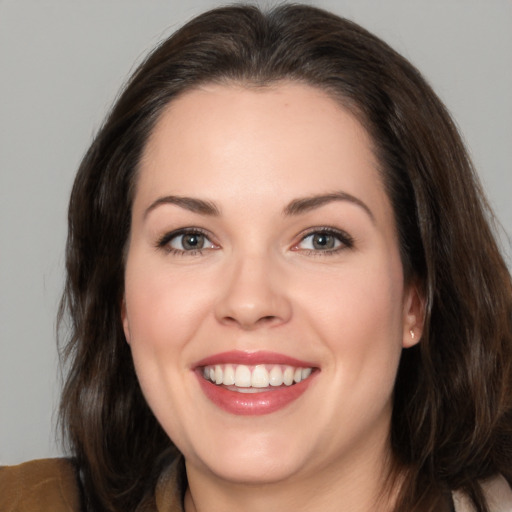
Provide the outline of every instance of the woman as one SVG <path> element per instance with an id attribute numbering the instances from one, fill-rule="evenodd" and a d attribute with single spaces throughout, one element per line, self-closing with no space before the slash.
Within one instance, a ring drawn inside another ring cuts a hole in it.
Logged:
<path id="1" fill-rule="evenodd" d="M 53 510 L 59 502 L 87 510 L 324 510 L 436 511 L 449 510 L 512 510 L 510 495 L 512 439 L 512 290 L 510 277 L 490 229 L 488 209 L 457 131 L 439 100 L 414 68 L 385 44 L 355 24 L 309 6 L 282 6 L 264 15 L 256 8 L 238 6 L 211 11 L 193 20 L 153 52 L 133 76 L 84 159 L 77 176 L 70 203 L 67 260 L 68 279 L 61 311 L 72 319 L 72 333 L 64 352 L 70 366 L 61 406 L 63 428 L 70 441 L 74 467 L 60 460 L 4 471 L 2 491 L 32 481 L 23 492 L 41 506 L 41 495 Z"/>

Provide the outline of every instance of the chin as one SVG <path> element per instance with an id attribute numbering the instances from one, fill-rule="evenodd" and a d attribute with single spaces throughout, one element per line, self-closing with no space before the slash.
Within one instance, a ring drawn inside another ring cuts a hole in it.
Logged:
<path id="1" fill-rule="evenodd" d="M 217 436 L 214 442 L 207 443 L 192 454 L 184 453 L 187 463 L 200 466 L 220 478 L 234 483 L 251 484 L 267 484 L 279 482 L 292 476 L 307 466 L 306 461 L 312 455 L 303 448 L 309 444 L 291 440 L 291 436 L 281 433 L 259 433 L 255 435 L 245 432 L 233 432 L 234 429 L 226 429 L 227 436 Z M 215 445 L 215 449 L 210 448 Z"/>
<path id="2" fill-rule="evenodd" d="M 254 453 L 247 457 L 235 452 L 232 456 L 228 456 L 211 462 L 208 466 L 209 471 L 224 480 L 239 484 L 254 485 L 271 484 L 286 480 L 296 474 L 303 466 L 298 460 L 283 460 L 283 458 L 273 457 L 260 457 Z"/>

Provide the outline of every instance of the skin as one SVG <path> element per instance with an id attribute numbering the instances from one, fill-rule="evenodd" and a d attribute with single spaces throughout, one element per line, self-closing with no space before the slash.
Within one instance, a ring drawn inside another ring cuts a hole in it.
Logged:
<path id="1" fill-rule="evenodd" d="M 185 456 L 189 485 L 185 503 L 187 512 L 194 511 L 340 510 L 373 511 L 387 471 L 393 387 L 401 351 L 421 339 L 422 301 L 415 286 L 404 283 L 393 212 L 381 180 L 369 136 L 356 118 L 320 90 L 303 85 L 286 82 L 262 89 L 230 85 L 210 85 L 186 93 L 170 104 L 153 131 L 145 150 L 136 189 L 126 267 L 123 324 L 143 392 L 159 422 Z M 219 409 L 203 394 L 193 367 L 200 359 L 230 350 L 268 350 L 310 362 L 319 370 L 304 395 L 283 409 L 260 416 L 238 416 Z M 208 235 L 203 251 L 171 252 L 184 248 L 177 236 L 164 248 L 157 245 L 168 232 L 187 227 L 201 228 Z M 309 229 L 327 227 L 347 232 L 354 244 L 337 243 L 333 250 L 312 249 Z M 285 211 L 294 200 L 338 192 L 356 199 L 331 200 L 294 214 Z M 169 195 L 199 199 L 215 204 L 217 216 L 158 200 Z M 386 510 L 392 500 L 388 497 L 380 510 Z"/>

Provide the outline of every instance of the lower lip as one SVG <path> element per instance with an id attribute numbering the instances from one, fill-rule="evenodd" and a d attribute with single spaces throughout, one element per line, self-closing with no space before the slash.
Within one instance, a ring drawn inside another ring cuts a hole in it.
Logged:
<path id="1" fill-rule="evenodd" d="M 200 372 L 196 372 L 199 382 L 204 393 L 210 401 L 220 408 L 229 413 L 236 415 L 244 415 L 244 416 L 269 414 L 281 410 L 299 398 L 307 389 L 316 372 L 302 382 L 286 387 L 281 387 L 267 391 L 263 391 L 252 393 L 242 393 L 230 390 L 222 386 L 217 385 L 203 378 Z"/>

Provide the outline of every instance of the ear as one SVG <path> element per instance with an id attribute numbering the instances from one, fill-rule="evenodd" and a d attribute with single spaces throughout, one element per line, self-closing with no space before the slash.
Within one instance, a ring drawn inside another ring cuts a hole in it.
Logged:
<path id="1" fill-rule="evenodd" d="M 417 344 L 420 340 L 423 333 L 425 317 L 425 299 L 424 294 L 417 282 L 412 282 L 406 289 L 404 299 L 403 322 L 402 347 L 408 348 Z"/>
<path id="2" fill-rule="evenodd" d="M 124 296 L 123 297 L 121 305 L 121 318 L 124 332 L 127 343 L 130 344 L 130 331 L 127 313 L 126 302 L 126 300 Z"/>

